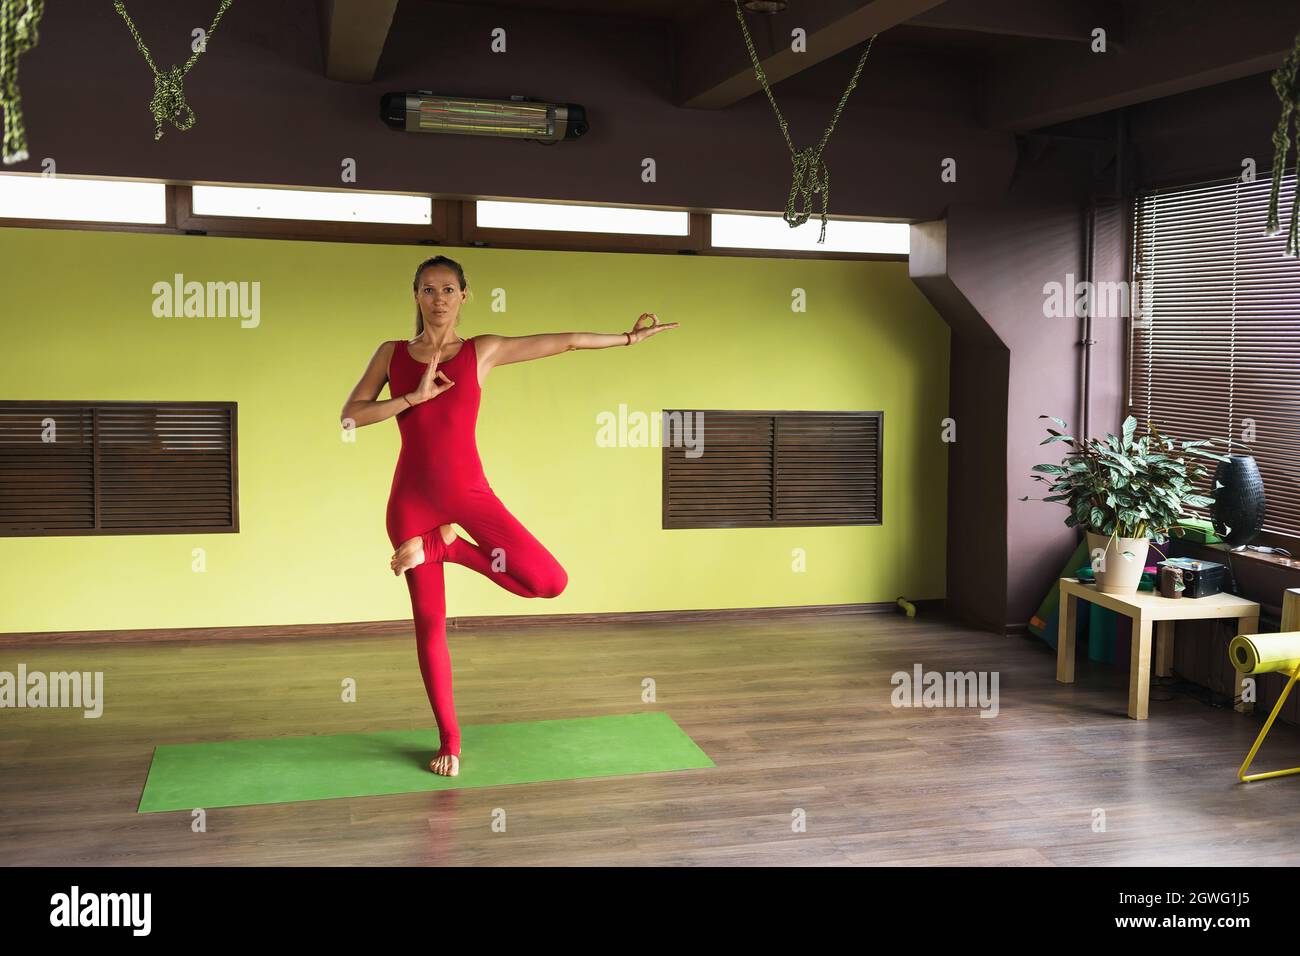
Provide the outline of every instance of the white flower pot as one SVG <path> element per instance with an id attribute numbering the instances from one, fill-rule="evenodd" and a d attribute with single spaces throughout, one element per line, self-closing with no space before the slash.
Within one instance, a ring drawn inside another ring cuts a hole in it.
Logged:
<path id="1" fill-rule="evenodd" d="M 1097 588 L 1100 592 L 1115 594 L 1133 594 L 1137 592 L 1146 563 L 1150 542 L 1149 538 L 1135 538 L 1113 537 L 1088 531 L 1087 536 L 1089 560 L 1094 570 Z"/>

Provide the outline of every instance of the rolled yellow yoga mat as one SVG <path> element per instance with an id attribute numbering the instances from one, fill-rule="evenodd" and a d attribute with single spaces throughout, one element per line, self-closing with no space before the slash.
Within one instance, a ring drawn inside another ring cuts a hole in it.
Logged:
<path id="1" fill-rule="evenodd" d="M 1258 674 L 1278 671 L 1290 673 L 1300 664 L 1300 632 L 1274 634 L 1240 635 L 1233 638 L 1229 646 L 1229 656 L 1234 667 L 1243 674 Z"/>
<path id="2" fill-rule="evenodd" d="M 1300 677 L 1300 587 L 1284 591 L 1281 620 L 1281 632 L 1274 634 L 1239 634 L 1229 643 L 1229 659 L 1241 676 L 1239 683 L 1246 684 L 1245 675 L 1279 672 L 1289 674 L 1286 684 L 1253 744 L 1238 772 L 1238 778 L 1244 782 L 1300 774 L 1300 767 L 1250 774 L 1249 770 L 1261 746 Z M 1245 701 L 1245 687 L 1240 690 Z"/>

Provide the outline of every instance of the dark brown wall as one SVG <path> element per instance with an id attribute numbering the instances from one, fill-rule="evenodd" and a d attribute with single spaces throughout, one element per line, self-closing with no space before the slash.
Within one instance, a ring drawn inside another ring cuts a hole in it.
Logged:
<path id="1" fill-rule="evenodd" d="M 955 421 L 955 442 L 949 445 L 948 477 L 946 577 L 946 610 L 954 617 L 982 630 L 1002 631 L 1006 622 L 1007 569 L 1005 475 L 1007 440 L 1006 421 L 1009 350 L 953 280 L 949 270 L 948 222 L 940 220 L 912 226 L 909 275 L 951 327 L 950 350 L 949 413 Z"/>
<path id="2" fill-rule="evenodd" d="M 1026 625 L 1075 544 L 1076 533 L 1064 525 L 1065 509 L 1060 504 L 1018 500 L 1025 495 L 1042 498 L 1046 486 L 1030 479 L 1033 464 L 1060 460 L 1060 450 L 1039 444 L 1047 435 L 1041 413 L 1063 418 L 1079 433 L 1082 320 L 1044 316 L 1044 284 L 1084 280 L 1086 208 L 1091 169 L 1083 155 L 1053 151 L 1021 170 L 1015 187 L 1001 203 L 956 204 L 949 208 L 945 229 L 913 227 L 913 279 L 954 327 L 951 392 L 959 439 L 950 453 L 949 605 L 959 617 L 999 629 Z M 1116 390 L 1123 349 L 1122 322 L 1093 322 L 1093 386 L 1089 402 L 1092 431 L 1117 429 L 1123 392 Z M 1105 259 L 1113 250 L 1103 244 L 1098 254 L 1106 271 L 1115 272 L 1119 264 Z"/>
<path id="3" fill-rule="evenodd" d="M 1260 174 L 1272 168 L 1274 152 L 1271 138 L 1280 116 L 1280 103 L 1270 84 L 1271 74 L 1266 73 L 1131 107 L 1127 126 L 1135 152 L 1135 175 L 1140 185 L 1151 186 L 1215 179 L 1241 174 L 1243 158 L 1254 158 Z M 1289 164 L 1295 164 L 1294 151 Z"/>
<path id="4" fill-rule="evenodd" d="M 950 210 L 950 276 L 1006 346 L 1010 357 L 1007 390 L 1005 485 L 1007 572 L 1006 623 L 1026 623 L 1059 568 L 1059 553 L 1074 536 L 1064 525 L 1063 506 L 1015 500 L 1028 493 L 1039 497 L 1043 486 L 1029 480 L 1031 465 L 1056 459 L 1037 444 L 1046 436 L 1039 413 L 1064 417 L 1076 404 L 1079 382 L 1076 366 L 1078 323 L 1071 319 L 1050 319 L 1043 316 L 1043 283 L 1066 280 L 1066 273 L 1080 274 L 1082 262 L 1079 206 L 1071 203 L 1035 202 L 1022 204 L 959 206 Z M 987 413 L 982 407 L 966 410 L 966 415 Z"/>

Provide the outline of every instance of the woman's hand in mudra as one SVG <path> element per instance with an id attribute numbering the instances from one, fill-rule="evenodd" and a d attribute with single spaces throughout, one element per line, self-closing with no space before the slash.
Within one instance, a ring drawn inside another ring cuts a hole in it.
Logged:
<path id="1" fill-rule="evenodd" d="M 406 399 L 414 405 L 422 403 L 435 397 L 455 384 L 440 369 L 436 369 L 441 353 L 441 348 L 438 348 L 425 370 L 419 384 L 415 390 L 406 394 Z"/>
<path id="2" fill-rule="evenodd" d="M 638 318 L 630 331 L 626 333 L 630 338 L 627 344 L 634 344 L 663 331 L 677 327 L 678 323 L 671 323 L 659 324 L 655 313 L 643 313 Z M 648 323 L 643 326 L 643 322 Z"/>

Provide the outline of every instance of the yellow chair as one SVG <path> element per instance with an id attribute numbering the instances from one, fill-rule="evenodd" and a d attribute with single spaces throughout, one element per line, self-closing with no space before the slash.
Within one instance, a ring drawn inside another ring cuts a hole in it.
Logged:
<path id="1" fill-rule="evenodd" d="M 1242 675 L 1253 675 L 1271 672 L 1289 673 L 1289 680 L 1238 772 L 1239 779 L 1245 782 L 1300 773 L 1300 767 L 1253 774 L 1247 772 L 1263 742 L 1300 676 L 1300 589 L 1289 589 L 1284 593 L 1280 633 L 1274 634 L 1238 635 L 1229 643 L 1229 656 L 1232 664 Z"/>

